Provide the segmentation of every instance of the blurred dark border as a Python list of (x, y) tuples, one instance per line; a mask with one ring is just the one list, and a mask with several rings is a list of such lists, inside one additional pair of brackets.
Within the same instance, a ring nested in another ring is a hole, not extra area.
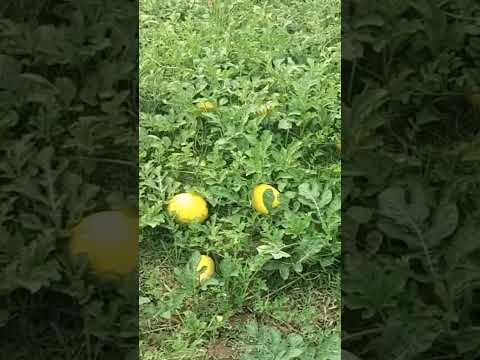
[(480, 218), (480, 2), (468, 0), (367, 1), (351, 0), (342, 3), (342, 255), (343, 261), (342, 284), (342, 337), (343, 359), (480, 359), (480, 256), (478, 237)]
[(49, 0), (6, 0), (0, 2), (0, 359), (138, 359), (138, 277), (136, 272), (120, 283), (100, 282), (80, 265), (73, 265), (66, 254), (71, 228), (88, 214), (98, 211), (121, 208), (138, 217), (138, 1), (116, 0), (55, 1)]

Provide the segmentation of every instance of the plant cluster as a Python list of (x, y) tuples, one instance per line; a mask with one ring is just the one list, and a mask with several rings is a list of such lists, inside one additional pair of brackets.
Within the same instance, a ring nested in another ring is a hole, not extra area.
[[(242, 339), (240, 327), (228, 325), (239, 316), (268, 316), (265, 298), (272, 300), (288, 296), (281, 290), (303, 282), (306, 293), (311, 286), (321, 286), (337, 300), (340, 245), (340, 155), (336, 147), (340, 133), (340, 48), (339, 3), (335, 1), (214, 1), (211, 8), (205, 2), (143, 0), (140, 5), (140, 138), (141, 308), (141, 349), (146, 359), (172, 359), (179, 355), (201, 358), (201, 351), (213, 340), (231, 336), (234, 342)], [(169, 200), (176, 194), (190, 191), (200, 193), (209, 203), (209, 218), (201, 224), (180, 224), (165, 210)], [(280, 205), (262, 215), (251, 207), (251, 191), (259, 183), (271, 183), (280, 193)], [(217, 275), (200, 285), (197, 280), (196, 266), (200, 254), (207, 254), (215, 260)], [(303, 333), (312, 342), (315, 333), (335, 331), (335, 325)], [(295, 349), (297, 355), (283, 358), (303, 359)]]

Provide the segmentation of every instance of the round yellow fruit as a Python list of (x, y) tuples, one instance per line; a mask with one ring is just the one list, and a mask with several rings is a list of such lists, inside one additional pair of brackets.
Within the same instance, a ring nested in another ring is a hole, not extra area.
[(268, 214), (268, 210), (264, 203), (263, 197), (266, 190), (272, 190), (273, 194), (273, 201), (271, 205), (272, 208), (278, 207), (280, 204), (279, 195), (280, 195), (279, 191), (272, 186), (268, 184), (260, 184), (255, 186), (252, 192), (252, 205), (254, 209), (263, 214)]
[(138, 216), (128, 211), (102, 211), (85, 217), (82, 221), (73, 228), (68, 250), (72, 259), (83, 254), (87, 257), (91, 270), (100, 278), (120, 277), (131, 273), (135, 270), (138, 262), (139, 235), (138, 224)]
[(208, 112), (216, 108), (215, 103), (214, 103), (210, 101), (203, 101), (196, 104), (196, 105), (199, 110), (203, 112)]
[(177, 220), (182, 223), (189, 223), (195, 221), (200, 223), (206, 220), (208, 216), (208, 209), (207, 204), (203, 197), (195, 193), (188, 192), (186, 193), (182, 193), (175, 196), (169, 201), (167, 211), (172, 215), (174, 215)]
[(215, 266), (214, 262), (212, 258), (206, 255), (201, 255), (196, 270), (199, 274), (199, 278), (200, 282), (204, 282), (212, 277), (215, 271)]

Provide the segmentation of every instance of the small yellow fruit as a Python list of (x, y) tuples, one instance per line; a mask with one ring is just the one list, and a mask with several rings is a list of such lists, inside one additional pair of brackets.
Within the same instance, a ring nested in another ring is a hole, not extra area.
[(257, 115), (265, 116), (266, 115), (270, 113), (275, 109), (276, 105), (277, 104), (272, 101), (269, 101), (259, 107), (257, 111)]
[(198, 103), (197, 102), (196, 106), (200, 111), (204, 112), (208, 112), (214, 109), (215, 109), (216, 105), (213, 102), (209, 101), (203, 101)]
[(92, 271), (100, 278), (104, 279), (127, 275), (135, 270), (138, 262), (139, 235), (138, 224), (138, 215), (125, 211), (102, 211), (86, 217), (78, 224), (73, 229), (68, 249), (71, 259), (83, 254), (87, 257)]
[(206, 201), (198, 194), (189, 192), (187, 193), (182, 193), (175, 196), (169, 201), (167, 210), (170, 214), (175, 216), (177, 220), (181, 223), (189, 223), (195, 221), (200, 223), (204, 221), (208, 216), (208, 209)]
[(199, 278), (200, 282), (204, 282), (212, 277), (215, 271), (215, 266), (214, 262), (212, 258), (206, 255), (201, 255), (196, 270), (199, 274)]
[(263, 198), (265, 191), (269, 189), (272, 190), (274, 198), (271, 207), (274, 208), (280, 205), (279, 195), (279, 191), (272, 186), (268, 184), (260, 184), (255, 186), (252, 192), (252, 205), (254, 209), (263, 214), (268, 214), (268, 210), (264, 203)]

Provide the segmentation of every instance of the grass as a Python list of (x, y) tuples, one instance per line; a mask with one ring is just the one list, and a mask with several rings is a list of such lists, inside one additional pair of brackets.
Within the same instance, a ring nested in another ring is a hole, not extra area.
[[(195, 1), (141, 0), (140, 5), (140, 209), (141, 214), (140, 299), (140, 351), (143, 359), (339, 359), (340, 156), (335, 146), (340, 135), (340, 1)], [(168, 200), (176, 193), (191, 190), (200, 192), (209, 203), (209, 217), (204, 224), (178, 225), (164, 210)], [(258, 215), (250, 206), (250, 191), (254, 185), (263, 182), (273, 183), (280, 191), (282, 205), (267, 216)], [(216, 262), (216, 276), (201, 287), (196, 281), (193, 267), (199, 254), (209, 254)], [(216, 106), (212, 111), (200, 112), (194, 103), (211, 100)]]

